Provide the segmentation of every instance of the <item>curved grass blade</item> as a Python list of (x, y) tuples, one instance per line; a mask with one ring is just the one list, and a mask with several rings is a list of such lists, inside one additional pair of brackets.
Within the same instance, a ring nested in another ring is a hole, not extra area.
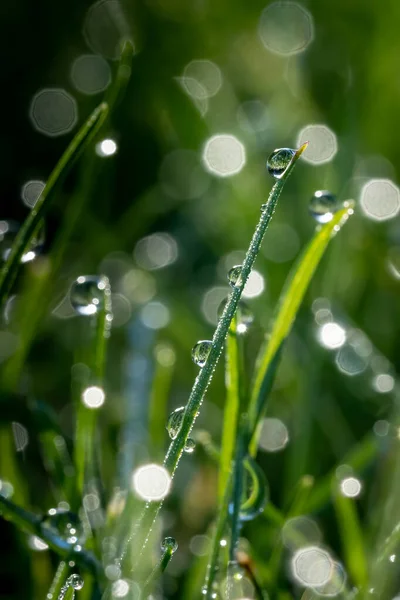
[(251, 452), (255, 453), (257, 445), (257, 428), (265, 409), (265, 400), (270, 389), (279, 358), (279, 353), (282, 345), (288, 335), (309, 284), (331, 238), (354, 211), (352, 202), (346, 202), (343, 208), (336, 213), (332, 219), (318, 230), (303, 254), (289, 277), (281, 295), (272, 331), (265, 346), (261, 348), (256, 368), (256, 375), (249, 410), (250, 429), (252, 433)]
[(108, 113), (108, 105), (103, 101), (93, 112), (78, 132), (69, 145), (52, 172), (40, 197), (20, 229), (0, 276), (0, 309), (4, 303), (20, 268), (21, 258), (33, 239), (42, 219), (47, 211), (58, 185), (84, 149), (88, 145), (103, 123)]

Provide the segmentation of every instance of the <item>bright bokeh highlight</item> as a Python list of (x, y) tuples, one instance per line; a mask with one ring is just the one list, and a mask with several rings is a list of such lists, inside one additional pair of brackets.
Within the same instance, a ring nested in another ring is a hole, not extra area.
[(156, 464), (147, 464), (137, 469), (133, 474), (132, 482), (135, 493), (141, 498), (147, 501), (159, 501), (165, 498), (169, 492), (171, 483), (171, 479), (167, 471), (163, 466)]
[(299, 147), (303, 144), (308, 141), (308, 145), (300, 157), (310, 164), (316, 165), (323, 164), (331, 161), (337, 153), (338, 148), (336, 135), (330, 128), (322, 124), (310, 124), (303, 128), (300, 132), (297, 138), (297, 146)]
[(314, 36), (313, 18), (307, 9), (299, 3), (288, 1), (278, 1), (271, 4), (265, 8), (261, 15), (259, 23), (258, 32), (260, 38), (265, 48), (271, 52), (284, 56), (290, 56), (304, 51), (312, 41)]
[(246, 161), (245, 150), (244, 145), (234, 136), (230, 134), (218, 134), (208, 139), (203, 150), (203, 163), (206, 169), (213, 174), (220, 177), (228, 177), (236, 174), (240, 172), (244, 166)]
[(90, 386), (83, 391), (82, 398), (82, 402), (87, 408), (94, 409), (100, 408), (104, 403), (105, 399), (105, 395), (104, 391), (101, 387), (95, 386)]
[(400, 211), (400, 190), (390, 179), (372, 179), (364, 185), (361, 191), (360, 201), (361, 207), (366, 217), (372, 220), (379, 221), (389, 220), (397, 216)]

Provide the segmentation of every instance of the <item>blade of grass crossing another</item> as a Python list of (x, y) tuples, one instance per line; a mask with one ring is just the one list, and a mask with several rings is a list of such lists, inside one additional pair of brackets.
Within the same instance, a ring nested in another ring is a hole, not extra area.
[[(288, 335), (309, 284), (332, 236), (336, 233), (353, 212), (353, 202), (346, 202), (341, 210), (336, 213), (330, 221), (317, 230), (315, 235), (295, 266), (285, 285), (278, 303), (278, 307), (272, 330), (267, 342), (261, 349), (257, 362), (255, 379), (249, 409), (250, 431), (252, 432), (251, 451), (253, 455), (257, 452), (258, 428), (265, 410), (265, 389), (269, 390), (278, 362), (276, 358), (284, 341)], [(269, 384), (265, 385), (266, 380)]]

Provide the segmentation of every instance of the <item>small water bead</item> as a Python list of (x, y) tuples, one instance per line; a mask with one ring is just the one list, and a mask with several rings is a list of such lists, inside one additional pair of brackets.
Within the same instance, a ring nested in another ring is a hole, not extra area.
[(67, 579), (67, 583), (76, 590), (79, 590), (83, 588), (84, 582), (82, 578), (82, 577), (77, 574), (73, 574)]
[(170, 439), (173, 440), (176, 438), (180, 430), (182, 424), (185, 407), (183, 406), (174, 410), (170, 415), (167, 422), (166, 428), (168, 432)]
[[(1, 260), (6, 261), (9, 255), (20, 228), (20, 226), (17, 222), (10, 220), (0, 220), (0, 256)], [(45, 232), (42, 224), (31, 241), (29, 246), (21, 258), (21, 262), (24, 263), (31, 261), (42, 251), (45, 239)]]
[(105, 290), (109, 287), (108, 280), (105, 276), (80, 276), (72, 285), (70, 291), (70, 301), (73, 307), (78, 314), (87, 316), (95, 314), (103, 306), (105, 295)]
[(186, 453), (190, 454), (194, 452), (196, 445), (195, 441), (191, 438), (188, 438), (185, 445), (184, 450)]
[(178, 544), (174, 537), (165, 537), (161, 544), (161, 548), (162, 552), (169, 552), (173, 554), (177, 551), (178, 547)]
[(232, 288), (233, 287), (239, 287), (242, 283), (242, 279), (241, 275), (242, 271), (242, 266), (240, 265), (236, 265), (231, 268), (228, 273), (228, 281)]
[(203, 340), (196, 343), (192, 350), (192, 359), (195, 364), (201, 368), (205, 365), (212, 348), (212, 342), (208, 340)]
[(327, 190), (317, 190), (314, 194), (310, 201), (309, 208), (310, 213), (317, 222), (323, 224), (332, 220), (334, 213), (338, 210), (339, 206), (336, 196)]
[(292, 149), (288, 148), (275, 149), (268, 158), (266, 166), (269, 173), (271, 175), (276, 179), (281, 179), (290, 165), (296, 153), (296, 151)]

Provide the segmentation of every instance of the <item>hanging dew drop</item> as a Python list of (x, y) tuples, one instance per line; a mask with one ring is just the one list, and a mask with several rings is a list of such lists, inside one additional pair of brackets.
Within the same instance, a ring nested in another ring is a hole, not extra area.
[(184, 450), (186, 453), (190, 454), (194, 452), (196, 445), (195, 441), (191, 438), (188, 438), (185, 445)]
[(163, 553), (168, 552), (172, 554), (176, 552), (178, 548), (178, 544), (174, 537), (165, 537), (161, 544), (161, 549)]
[(84, 582), (82, 578), (77, 574), (72, 574), (67, 580), (68, 585), (74, 589), (79, 590), (83, 588)]
[(170, 439), (173, 440), (176, 438), (180, 430), (182, 424), (185, 407), (179, 407), (172, 412), (169, 417), (167, 423), (166, 428), (168, 432)]
[(240, 287), (242, 283), (242, 276), (241, 278), (242, 270), (242, 266), (240, 265), (236, 265), (229, 270), (228, 275), (228, 281), (232, 288), (233, 287)]
[(317, 190), (314, 194), (310, 201), (309, 208), (310, 213), (317, 222), (323, 224), (332, 220), (334, 213), (338, 210), (339, 206), (335, 195), (326, 190)]
[(281, 179), (290, 165), (297, 151), (289, 148), (283, 148), (274, 150), (268, 159), (266, 164), (268, 172), (276, 179)]
[(72, 285), (70, 291), (70, 301), (73, 307), (78, 314), (86, 316), (96, 314), (103, 305), (105, 297), (105, 290), (109, 287), (108, 280), (105, 276), (80, 276)]
[(192, 350), (192, 359), (195, 364), (200, 367), (204, 367), (204, 366), (211, 351), (212, 347), (212, 342), (208, 340), (203, 340), (196, 343)]

